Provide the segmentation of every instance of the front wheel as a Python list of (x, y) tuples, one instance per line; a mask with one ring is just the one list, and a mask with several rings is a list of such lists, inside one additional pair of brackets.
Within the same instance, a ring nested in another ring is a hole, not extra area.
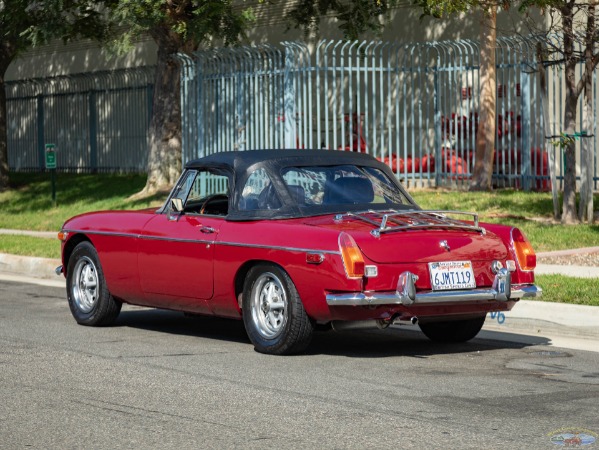
[(247, 334), (257, 351), (263, 353), (280, 355), (298, 353), (304, 350), (309, 344), (313, 334), (314, 326), (304, 309), (298, 293), (292, 281), (285, 271), (276, 266), (268, 264), (262, 264), (253, 267), (247, 274), (244, 285), (242, 310), (244, 323)]
[(420, 324), (420, 328), (429, 339), (436, 342), (454, 343), (465, 342), (471, 340), (479, 333), (485, 321), (486, 315), (474, 318), (450, 321), (423, 323)]
[(76, 246), (69, 260), (67, 271), (67, 296), (70, 309), (75, 320), (81, 325), (98, 326), (110, 325), (115, 321), (120, 312), (122, 303), (114, 299), (108, 290), (96, 250), (90, 242), (84, 241)]

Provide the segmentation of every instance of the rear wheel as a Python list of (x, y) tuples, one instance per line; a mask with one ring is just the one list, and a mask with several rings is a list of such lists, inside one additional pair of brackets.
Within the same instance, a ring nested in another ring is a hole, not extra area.
[(421, 323), (420, 328), (427, 337), (433, 341), (438, 342), (456, 343), (469, 341), (475, 337), (480, 331), (485, 321), (486, 315), (474, 318), (458, 320), (426, 323)]
[(67, 271), (67, 294), (69, 306), (73, 316), (78, 323), (83, 325), (96, 326), (110, 325), (115, 321), (120, 312), (122, 303), (114, 299), (108, 290), (96, 250), (91, 243), (85, 241), (78, 244), (74, 249), (69, 261)]
[(262, 264), (253, 267), (247, 274), (244, 285), (242, 306), (244, 324), (248, 336), (258, 352), (278, 355), (298, 353), (304, 350), (309, 344), (313, 334), (314, 326), (304, 309), (301, 300), (293, 283), (287, 273), (278, 267), (270, 264)]

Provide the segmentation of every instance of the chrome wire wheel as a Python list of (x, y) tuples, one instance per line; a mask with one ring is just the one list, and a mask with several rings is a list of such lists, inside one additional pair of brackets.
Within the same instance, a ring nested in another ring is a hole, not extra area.
[(77, 262), (73, 272), (75, 276), (72, 278), (71, 289), (72, 297), (77, 308), (83, 313), (90, 313), (94, 308), (98, 299), (98, 274), (97, 269), (93, 261), (88, 256), (82, 256)]
[(76, 245), (67, 261), (67, 297), (70, 310), (77, 323), (88, 326), (105, 326), (113, 324), (120, 312), (122, 305), (121, 301), (113, 297), (107, 287), (102, 268), (96, 249), (90, 242), (84, 240)]
[(309, 344), (313, 334), (313, 322), (307, 314), (293, 281), (284, 269), (274, 264), (260, 263), (251, 267), (246, 274), (243, 287), (242, 312), (244, 325), (249, 338), (256, 351), (267, 354), (276, 355), (286, 355), (298, 353), (304, 350)]
[(269, 340), (277, 338), (284, 330), (288, 317), (288, 302), (285, 289), (281, 281), (277, 276), (270, 272), (264, 272), (256, 280), (253, 286), (251, 294), (251, 312), (252, 320), (258, 333), (264, 338)]

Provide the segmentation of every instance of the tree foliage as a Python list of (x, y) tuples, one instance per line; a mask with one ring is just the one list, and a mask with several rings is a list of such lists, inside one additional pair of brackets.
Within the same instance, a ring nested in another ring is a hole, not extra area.
[(496, 58), (495, 58), (497, 30), (496, 22), (497, 18), (497, 11), (500, 6), (506, 9), (510, 7), (510, 0), (414, 0), (414, 3), (422, 8), (424, 16), (432, 16), (438, 18), (446, 17), (450, 15), (475, 11), (481, 11), (480, 32), (480, 65), (479, 72), (481, 91), (478, 129), (476, 138), (475, 161), (470, 186), (470, 190), (491, 190), (492, 184), (493, 159), (495, 148), (496, 122)]
[(144, 190), (138, 195), (148, 195), (160, 190), (167, 189), (173, 185), (180, 173), (182, 156), (179, 81), (180, 68), (174, 57), (177, 53), (190, 53), (197, 49), (199, 45), (221, 40), (225, 45), (235, 44), (243, 38), (245, 31), (254, 18), (252, 10), (248, 8), (241, 8), (231, 0), (121, 0), (114, 5), (111, 12), (116, 22), (124, 28), (124, 33), (119, 42), (120, 48), (125, 48), (132, 38), (144, 34), (151, 36), (158, 48), (152, 112), (149, 134), (148, 180)]
[[(565, 77), (563, 129), (558, 133), (565, 137), (560, 143), (565, 158), (564, 189), (561, 217), (563, 223), (574, 223), (581, 220), (592, 223), (594, 219), (593, 214), (593, 191), (594, 159), (592, 140), (591, 136), (593, 111), (593, 88), (592, 80), (596, 69), (599, 64), (599, 37), (597, 0), (578, 1), (572, 0), (524, 0), (520, 9), (537, 6), (547, 13), (549, 26), (540, 29), (536, 23), (530, 21), (530, 28), (536, 34), (546, 34), (544, 49), (539, 52), (540, 64), (545, 66), (558, 64), (563, 67)], [(577, 181), (577, 166), (580, 162), (580, 202), (577, 215), (576, 199)], [(576, 141), (573, 137), (581, 137), (580, 154), (580, 161), (577, 160)], [(583, 95), (582, 107), (583, 115), (582, 120), (578, 115), (578, 102)], [(577, 79), (577, 67), (580, 67), (579, 75)], [(583, 135), (582, 131), (587, 132), (587, 137)], [(555, 38), (556, 32), (559, 38)]]
[(0, 191), (8, 188), (7, 118), (6, 114), (5, 77), (8, 67), (19, 54), (33, 47), (46, 44), (49, 40), (59, 38), (65, 42), (74, 38), (92, 38), (101, 40), (106, 39), (109, 34), (109, 26), (101, 9), (99, 2), (83, 0), (48, 0), (42, 1), (20, 0), (0, 0)]
[(474, 10), (482, 6), (485, 10), (490, 6), (484, 2), (476, 0), (414, 0), (414, 4), (422, 8), (423, 12), (422, 17), (431, 16), (438, 19), (445, 18), (454, 14), (463, 13)]
[(349, 1), (331, 0), (300, 0), (286, 15), (290, 27), (298, 28), (307, 33), (318, 32), (321, 18), (327, 16), (335, 17), (339, 22), (339, 29), (343, 32), (346, 39), (353, 40), (358, 39), (364, 32), (370, 32), (377, 34), (382, 30), (390, 7), (398, 3), (398, 0), (353, 0)]
[(221, 39), (225, 45), (233, 44), (239, 41), (247, 27), (254, 19), (253, 10), (249, 8), (242, 9), (234, 6), (231, 0), (212, 1), (192, 0), (173, 1), (169, 0), (121, 0), (114, 5), (112, 12), (116, 21), (126, 26), (124, 37), (138, 36), (145, 33), (152, 35), (159, 31), (168, 33), (169, 37), (179, 42), (189, 42), (189, 47), (194, 47), (214, 39)]

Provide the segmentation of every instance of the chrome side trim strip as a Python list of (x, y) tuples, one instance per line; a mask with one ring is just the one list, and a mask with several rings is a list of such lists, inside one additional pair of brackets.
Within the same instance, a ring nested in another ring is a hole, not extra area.
[(169, 241), (208, 244), (228, 246), (265, 249), (266, 249), (301, 252), (312, 252), (335, 255), (341, 255), (340, 251), (326, 250), (310, 248), (299, 248), (293, 247), (275, 246), (256, 244), (229, 242), (210, 240), (179, 239), (169, 237), (151, 236), (129, 233), (105, 232), (101, 231), (81, 230), (64, 229), (63, 231), (70, 233), (79, 233), (121, 237), (126, 237), (140, 239)]
[(269, 249), (282, 250), (286, 251), (307, 252), (313, 252), (327, 254), (337, 255), (341, 255), (341, 251), (323, 250), (319, 249), (301, 248), (290, 247), (276, 246), (272, 246), (256, 244), (248, 244), (240, 243), (226, 242), (216, 241), (215, 244), (218, 245), (244, 247), (252, 248)]
[(62, 229), (61, 231), (69, 233), (77, 233), (90, 234), (101, 235), (121, 237), (126, 237), (137, 238), (140, 236), (137, 234), (129, 233), (107, 232), (102, 231), (82, 230), (66, 229)]
[(106, 232), (102, 231), (78, 230), (62, 230), (71, 233), (81, 233), (93, 235), (98, 235), (130, 238), (139, 239), (151, 240), (166, 241), (178, 242), (197, 243), (203, 244), (204, 243), (211, 244), (215, 242), (212, 240), (180, 239), (176, 238), (157, 236), (149, 236), (131, 233)]
[(213, 244), (216, 242), (213, 240), (200, 240), (194, 239), (174, 238), (158, 236), (154, 236), (138, 235), (137, 238), (145, 240), (164, 241), (183, 243), (209, 244)]
[[(326, 301), (329, 306), (359, 306), (382, 305), (414, 305), (425, 304), (462, 303), (481, 301), (507, 301), (502, 293), (492, 289), (476, 289), (472, 290), (437, 292), (430, 291), (416, 294), (414, 300), (403, 294), (396, 291), (374, 292), (359, 292), (340, 294), (326, 294)], [(511, 294), (508, 300), (515, 300), (525, 298), (539, 298), (542, 294), (542, 289), (534, 285), (513, 285), (511, 288)]]

